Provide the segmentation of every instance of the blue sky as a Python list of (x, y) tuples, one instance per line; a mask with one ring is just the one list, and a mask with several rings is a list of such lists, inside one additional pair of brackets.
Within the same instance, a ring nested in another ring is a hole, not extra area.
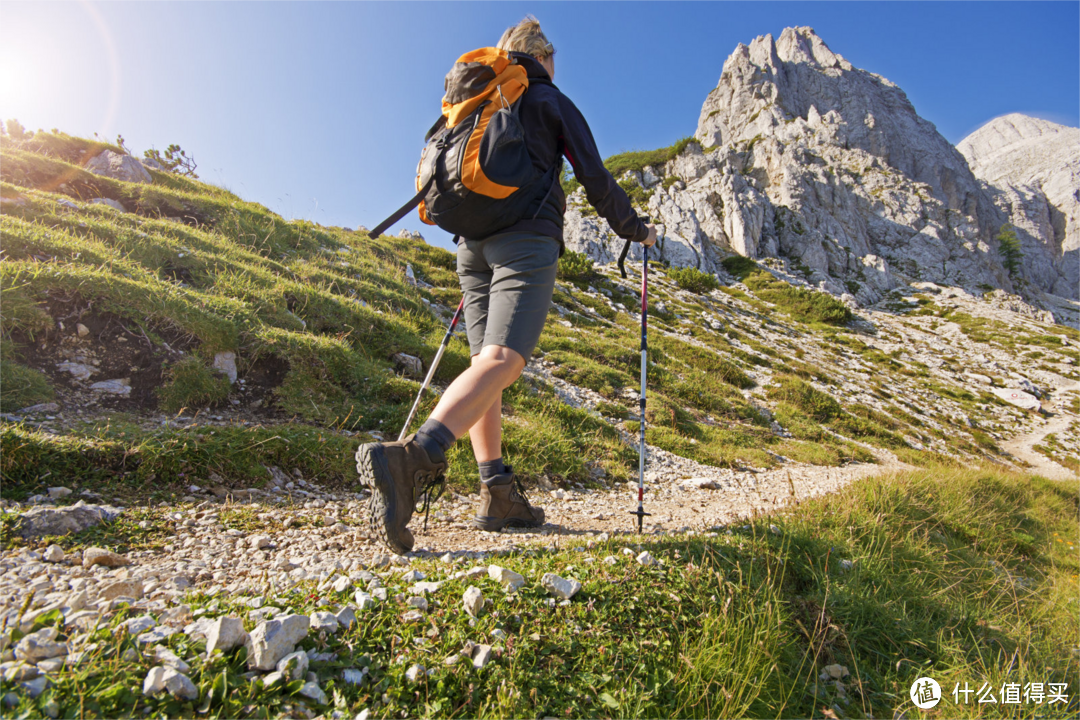
[[(119, 132), (135, 153), (176, 142), (197, 159), (199, 176), (288, 217), (306, 218), (327, 225), (372, 226), (409, 198), (424, 133), (438, 115), (443, 76), (460, 53), (496, 42), (503, 30), (530, 12), (538, 17), (557, 50), (555, 83), (582, 109), (605, 157), (624, 150), (661, 148), (694, 131), (701, 106), (736, 44), (795, 25), (811, 25), (832, 49), (860, 67), (887, 77), (905, 91), (918, 112), (954, 143), (993, 117), (1019, 111), (1077, 127), (1080, 121), (1080, 2), (479, 2), (4, 2), (0, 3), (0, 118), (18, 118), (25, 126), (114, 139)], [(447, 236), (410, 216), (393, 229), (419, 229), (431, 243), (447, 246)]]

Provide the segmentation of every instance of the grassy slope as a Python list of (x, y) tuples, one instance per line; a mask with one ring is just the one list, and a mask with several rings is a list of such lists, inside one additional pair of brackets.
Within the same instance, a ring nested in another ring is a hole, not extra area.
[[(361, 622), (343, 635), (305, 639), (303, 647), (338, 653), (338, 659), (312, 665), (335, 708), (351, 714), (370, 707), (374, 716), (445, 717), (821, 717), (837, 708), (847, 717), (922, 716), (906, 697), (913, 680), (928, 674), (944, 687), (947, 698), (928, 717), (1071, 717), (1079, 710), (1077, 655), (1077, 499), (1075, 489), (1021, 475), (939, 469), (864, 480), (835, 495), (812, 501), (786, 513), (702, 536), (649, 539), (631, 551), (648, 550), (663, 562), (659, 568), (642, 567), (618, 540), (556, 551), (526, 550), (494, 561), (525, 575), (529, 584), (517, 595), (504, 595), (489, 578), (445, 581), (423, 623), (402, 623), (393, 602), (361, 613)], [(149, 713), (230, 717), (302, 715), (296, 686), (267, 689), (243, 679), (243, 650), (206, 660), (202, 644), (176, 635), (167, 644), (193, 667), (189, 674), (202, 692), (198, 703), (143, 698), (138, 687), (153, 661), (125, 662), (118, 658), (134, 641), (110, 628), (125, 619), (123, 612), (93, 637), (100, 646), (37, 701), (23, 700), (16, 712), (36, 717), (51, 699), (63, 715), (112, 716)], [(979, 705), (957, 708), (948, 692), (964, 681), (978, 688), (984, 683), (1068, 682), (1071, 702), (1050, 707)], [(299, 613), (351, 601), (351, 593), (320, 592), (306, 581), (272, 601)], [(568, 606), (551, 605), (538, 583), (542, 572), (578, 578), (584, 587)], [(481, 672), (464, 662), (448, 668), (442, 662), (469, 640), (494, 644), (496, 658)], [(471, 581), (492, 602), (474, 626), (460, 610), (461, 595)], [(211, 606), (211, 615), (249, 612), (242, 598), (192, 596), (193, 608)], [(106, 537), (63, 539), (70, 548), (84, 542), (147, 542), (147, 537), (118, 522)], [(369, 681), (357, 688), (341, 681), (342, 668), (369, 666)], [(849, 668), (842, 688), (817, 676), (833, 662)], [(413, 565), (442, 581), (452, 569), (434, 559)], [(433, 675), (413, 685), (402, 677), (414, 662), (433, 669)], [(223, 522), (250, 530), (250, 517), (224, 513)], [(391, 593), (408, 591), (394, 572), (386, 577)], [(151, 526), (167, 536), (167, 523), (147, 510)], [(63, 621), (51, 614), (38, 619), (36, 627)]]

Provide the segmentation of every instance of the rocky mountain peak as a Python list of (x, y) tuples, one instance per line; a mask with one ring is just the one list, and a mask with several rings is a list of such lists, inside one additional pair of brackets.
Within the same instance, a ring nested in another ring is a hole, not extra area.
[[(889, 292), (915, 281), (965, 288), (974, 295), (998, 288), (1036, 298), (1041, 293), (1077, 298), (1076, 259), (1068, 251), (1079, 214), (1067, 209), (1080, 174), (1054, 174), (1050, 168), (1076, 168), (1077, 146), (1069, 132), (1015, 118), (999, 130), (985, 128), (986, 139), (972, 145), (982, 158), (1038, 143), (1040, 152), (1025, 151), (1029, 157), (1046, 155), (1045, 169), (1034, 171), (1022, 153), (1016, 156), (1019, 166), (1041, 178), (1052, 178), (1062, 197), (1049, 200), (1049, 180), (1005, 191), (989, 185), (981, 170), (977, 178), (967, 160), (931, 123), (919, 116), (902, 90), (882, 76), (854, 66), (834, 51), (809, 27), (786, 28), (777, 41), (769, 34), (739, 45), (725, 62), (718, 83), (704, 101), (693, 143), (662, 166), (649, 167), (637, 175), (646, 199), (639, 208), (664, 228), (659, 248), (660, 260), (722, 274), (721, 260), (730, 253), (756, 258), (778, 257), (809, 284), (863, 305), (880, 302)], [(569, 248), (586, 252), (602, 263), (617, 256), (619, 242), (586, 210), (579, 213), (584, 197), (571, 197), (565, 234)], [(999, 235), (1006, 223), (1016, 228), (1023, 255), (1022, 267), (1003, 267)]]

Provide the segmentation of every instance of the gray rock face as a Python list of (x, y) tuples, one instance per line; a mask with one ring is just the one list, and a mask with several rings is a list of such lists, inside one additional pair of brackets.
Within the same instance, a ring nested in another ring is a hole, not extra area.
[(230, 384), (235, 384), (238, 377), (238, 373), (236, 365), (236, 355), (233, 351), (218, 352), (214, 357), (213, 368), (220, 371), (228, 377)]
[[(1031, 237), (1023, 239), (1025, 288), (1037, 299), (1041, 290), (1076, 297), (1076, 258), (1067, 258), (1069, 217), (1065, 202), (1040, 201), (1029, 185), (988, 186), (975, 177), (965, 157), (916, 112), (901, 89), (885, 78), (857, 68), (832, 50), (809, 28), (786, 28), (777, 41), (768, 35), (737, 47), (725, 63), (718, 84), (703, 104), (695, 136), (698, 141), (669, 162), (632, 176), (649, 200), (640, 210), (659, 224), (659, 242), (650, 255), (675, 266), (693, 266), (707, 272), (721, 272), (720, 260), (732, 253), (752, 258), (783, 257), (802, 273), (810, 284), (839, 296), (848, 292), (860, 306), (872, 305), (897, 286), (920, 281), (963, 287), (973, 294), (986, 285), (1014, 292), (1019, 288), (1001, 264), (996, 234), (1017, 208), (1024, 208)], [(623, 243), (585, 204), (584, 194), (569, 197), (564, 232), (567, 248), (587, 254), (600, 264), (614, 262)], [(1077, 182), (1071, 169), (1054, 176), (1055, 184), (1075, 190)], [(1057, 143), (1068, 135), (1042, 128), (1039, 143)], [(633, 245), (630, 257), (640, 261), (641, 247)], [(1046, 151), (1054, 159), (1062, 152)]]
[(107, 150), (93, 158), (86, 164), (85, 169), (92, 173), (127, 182), (144, 183), (152, 183), (152, 178), (147, 170), (138, 160), (133, 157)]
[[(1061, 277), (1049, 291), (1064, 297), (1075, 297), (1080, 280), (1080, 200), (1077, 190), (1080, 185), (1080, 130), (1020, 114), (1010, 114), (995, 119), (977, 130), (958, 144), (957, 148), (967, 160), (975, 176), (986, 183), (996, 205), (1008, 216), (1008, 220), (1016, 229), (1024, 252), (1026, 273), (1034, 283), (1056, 271)], [(1049, 267), (1036, 263), (1050, 259)]]
[(107, 198), (96, 198), (89, 201), (92, 204), (97, 204), (104, 205), (120, 212), (126, 212), (126, 208), (119, 202), (115, 200)]
[(37, 537), (49, 535), (65, 535), (79, 532), (104, 522), (109, 522), (119, 515), (120, 510), (110, 506), (87, 505), (81, 501), (75, 505), (61, 508), (35, 507), (23, 514), (20, 524), (20, 534), (25, 538)]

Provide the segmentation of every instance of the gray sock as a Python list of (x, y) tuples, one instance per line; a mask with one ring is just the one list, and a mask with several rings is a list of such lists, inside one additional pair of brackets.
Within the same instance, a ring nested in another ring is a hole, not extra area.
[(437, 420), (429, 419), (421, 426), (416, 435), (416, 441), (432, 456), (444, 455), (447, 450), (453, 445), (456, 439), (446, 426)]
[(506, 472), (502, 457), (495, 460), (482, 462), (478, 463), (480, 478), (485, 484), (489, 484), (499, 475)]

